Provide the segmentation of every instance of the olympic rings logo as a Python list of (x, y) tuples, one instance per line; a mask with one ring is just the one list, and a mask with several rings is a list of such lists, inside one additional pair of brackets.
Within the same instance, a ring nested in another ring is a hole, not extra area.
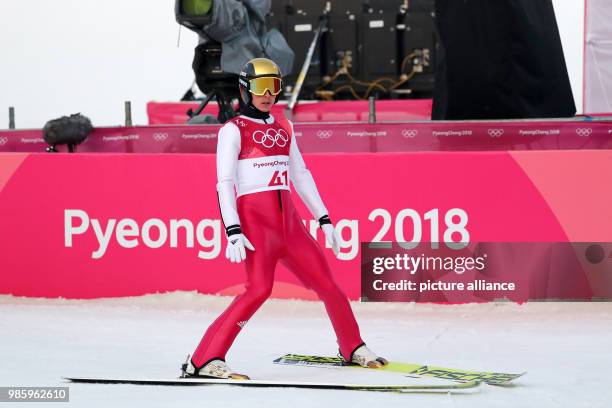
[(168, 133), (154, 133), (153, 136), (154, 140), (158, 141), (156, 142), (161, 142), (166, 140), (169, 136)]
[(8, 143), (8, 138), (6, 137), (0, 137), (0, 145), (6, 145), (4, 144)]
[(591, 135), (593, 131), (592, 130), (591, 128), (577, 128), (576, 131), (577, 135), (581, 137), (587, 137)]
[(403, 129), (401, 133), (403, 137), (408, 138), (413, 138), (417, 136), (418, 134), (418, 130), (412, 129)]
[(493, 138), (500, 138), (504, 133), (504, 129), (488, 129), (488, 135)]
[(328, 139), (333, 135), (333, 131), (331, 130), (321, 130), (317, 131), (317, 136), (321, 139)]
[(260, 130), (254, 132), (252, 136), (253, 140), (257, 143), (262, 145), (267, 148), (271, 148), (276, 145), (280, 147), (286, 147), (289, 137), (286, 131), (282, 129), (276, 130), (272, 128), (269, 128), (264, 132)]

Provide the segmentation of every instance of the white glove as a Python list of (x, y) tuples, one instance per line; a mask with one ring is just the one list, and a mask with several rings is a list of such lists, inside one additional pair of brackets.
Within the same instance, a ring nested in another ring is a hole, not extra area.
[(333, 252), (337, 256), (339, 252), (340, 246), (340, 238), (333, 225), (331, 224), (325, 224), (321, 226), (321, 228), (325, 235), (327, 242), (331, 244)]
[(228, 239), (225, 256), (232, 262), (239, 263), (246, 259), (246, 252), (245, 248), (255, 251), (255, 249), (249, 240), (242, 233), (240, 234), (231, 235)]

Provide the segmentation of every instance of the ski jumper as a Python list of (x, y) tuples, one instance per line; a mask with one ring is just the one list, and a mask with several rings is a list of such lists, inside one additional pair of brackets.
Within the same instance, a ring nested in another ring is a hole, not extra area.
[(239, 225), (244, 234), (254, 246), (255, 251), (248, 250), (245, 262), (247, 279), (245, 292), (238, 296), (207, 330), (192, 357), (192, 364), (199, 369), (215, 358), (225, 360), (226, 353), (245, 324), (270, 295), (273, 286), (275, 267), (279, 261), (296, 275), (305, 286), (315, 291), (324, 304), (336, 335), (341, 354), (350, 362), (352, 352), (363, 344), (356, 321), (347, 298), (335, 282), (321, 248), (308, 232), (292, 202), (290, 195), (290, 180), (314, 217), (318, 219), (327, 214), (327, 210), (322, 202), (311, 174), (306, 167), (293, 135), (293, 125), (287, 120), (277, 121), (271, 115), (267, 123), (260, 119), (238, 116), (225, 124), (219, 131), (217, 151), (217, 189), (223, 222), (228, 227)]

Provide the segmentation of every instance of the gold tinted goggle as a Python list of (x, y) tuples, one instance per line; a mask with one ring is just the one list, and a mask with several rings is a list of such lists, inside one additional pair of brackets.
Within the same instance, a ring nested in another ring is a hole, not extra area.
[(249, 80), (249, 91), (255, 95), (262, 96), (268, 91), (274, 96), (278, 95), (281, 91), (282, 84), (282, 80), (280, 78), (272, 77), (260, 77)]

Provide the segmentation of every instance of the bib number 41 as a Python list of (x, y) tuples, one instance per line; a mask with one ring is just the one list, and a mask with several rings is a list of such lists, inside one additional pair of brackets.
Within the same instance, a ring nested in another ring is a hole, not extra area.
[(289, 185), (288, 176), (288, 171), (284, 170), (282, 173), (278, 171), (275, 171), (268, 185), (269, 186), (271, 187), (276, 186), (287, 186)]

